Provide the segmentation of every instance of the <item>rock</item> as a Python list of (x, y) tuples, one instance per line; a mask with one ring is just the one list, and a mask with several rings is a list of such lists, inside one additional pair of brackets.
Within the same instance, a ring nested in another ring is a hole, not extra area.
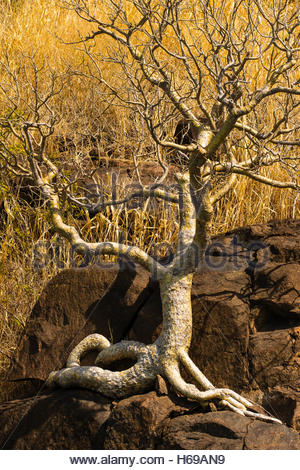
[(162, 430), (161, 437), (157, 449), (193, 450), (197, 449), (206, 450), (218, 449), (227, 450), (269, 450), (300, 449), (300, 437), (296, 432), (282, 425), (253, 420), (228, 411), (220, 411), (203, 414), (195, 414), (176, 417), (167, 421)]
[(272, 414), (277, 417), (285, 423), (295, 429), (300, 430), (300, 390), (293, 390), (293, 388), (277, 386), (268, 393), (265, 393), (263, 400), (263, 406)]
[(115, 406), (107, 423), (106, 434), (104, 444), (104, 448), (109, 450), (138, 449), (155, 449), (155, 444), (156, 432), (161, 422), (169, 416), (171, 411), (175, 409), (175, 405), (168, 396), (157, 396), (155, 392), (151, 392), (146, 394), (134, 396), (122, 400)]
[(61, 449), (102, 449), (105, 431), (105, 424), (110, 414), (110, 401), (99, 394), (85, 390), (58, 390), (48, 395), (42, 395), (27, 399), (13, 401), (0, 405), (0, 445), (2, 449), (34, 450)]
[(250, 423), (247, 429), (247, 433), (245, 437), (244, 446), (243, 450), (300, 450), (300, 438), (298, 433), (284, 426), (276, 424), (270, 424), (266, 427), (266, 423), (257, 420)]
[(208, 272), (203, 274), (197, 272), (193, 281), (192, 297), (193, 319), (193, 331), (190, 352), (191, 358), (216, 386), (232, 388), (240, 392), (247, 390), (249, 382), (249, 373), (247, 359), (247, 354), (249, 338), (249, 312), (248, 293), (249, 279), (244, 272)]
[(158, 396), (167, 395), (168, 395), (169, 391), (169, 389), (168, 385), (166, 381), (162, 376), (158, 375), (157, 374), (155, 390)]
[(275, 262), (279, 263), (300, 261), (300, 220), (286, 219), (288, 220), (272, 220), (264, 224), (256, 224), (251, 226), (243, 227), (226, 233), (226, 237), (235, 236), (242, 245), (246, 243), (248, 247), (254, 247), (256, 243), (258, 256), (264, 260), (264, 262)]
[(251, 297), (251, 302), (256, 305), (262, 307), (266, 310), (270, 310), (273, 314), (300, 321), (300, 264), (296, 263), (281, 264), (269, 263), (265, 267), (254, 274), (253, 283), (253, 287), (254, 293)]
[(133, 323), (132, 324), (127, 337), (131, 340), (138, 341), (142, 342), (146, 344), (152, 344), (156, 340), (159, 335), (161, 331), (162, 325), (162, 308), (159, 288), (157, 288), (147, 300), (141, 308)]
[(253, 386), (258, 385), (261, 389), (269, 391), (271, 389), (278, 386), (292, 387), (296, 390), (300, 390), (300, 327), (291, 330), (286, 329), (263, 332), (259, 332), (250, 337), (249, 350), (249, 358), (251, 365), (251, 375)]
[(176, 449), (180, 450), (239, 449), (300, 449), (300, 437), (296, 432), (283, 425), (268, 423), (244, 417), (229, 411), (199, 412), (199, 404), (172, 396), (159, 396), (154, 392), (133, 396), (113, 403), (99, 394), (86, 390), (69, 389), (71, 390), (59, 390), (46, 394), (42, 394), (30, 399), (16, 400), (0, 405), (0, 447), (7, 450), (51, 450), (75, 449), (121, 450)]
[(113, 342), (117, 342), (124, 337), (142, 305), (151, 294), (155, 285), (150, 280), (148, 273), (142, 269), (99, 269), (95, 267), (83, 269), (70, 269), (61, 272), (50, 281), (39, 298), (27, 322), (26, 327), (19, 346), (17, 356), (8, 375), (8, 380), (27, 379), (45, 379), (52, 370), (61, 368), (64, 364), (68, 355), (75, 345), (89, 334), (97, 332), (104, 335)]

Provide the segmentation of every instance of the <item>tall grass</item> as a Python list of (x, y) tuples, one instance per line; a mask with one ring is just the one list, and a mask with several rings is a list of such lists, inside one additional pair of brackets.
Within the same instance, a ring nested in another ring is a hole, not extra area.
[[(5, 370), (17, 344), (19, 335), (35, 301), (50, 277), (56, 274), (59, 268), (56, 263), (50, 262), (42, 269), (33, 269), (33, 244), (49, 246), (58, 240), (52, 232), (44, 207), (34, 209), (17, 197), (16, 188), (12, 189), (2, 175), (0, 182), (2, 198), (6, 204), (7, 220), (2, 221), (0, 236), (1, 246), (0, 278), (0, 373)], [(61, 36), (71, 42), (78, 37), (78, 30), (84, 36), (91, 32), (91, 25), (84, 23), (70, 11), (60, 9), (58, 0), (0, 0), (0, 53), (6, 53), (16, 61), (20, 54), (30, 54), (34, 51), (37, 63), (47, 62), (47, 66), (61, 72), (68, 66), (84, 71), (86, 66), (80, 48), (61, 43)], [(153, 145), (141, 123), (128, 111), (109, 108), (97, 91), (95, 83), (72, 77), (56, 104), (62, 118), (57, 130), (58, 135), (73, 137), (80, 134), (100, 134), (105, 142), (112, 134), (114, 156), (130, 158), (136, 150), (139, 135), (145, 149), (153, 149)], [(72, 211), (68, 212), (69, 221), (77, 225), (88, 240), (118, 241), (121, 235), (126, 243), (135, 244), (149, 251), (156, 244), (166, 242), (174, 246), (178, 227), (175, 222), (177, 208), (161, 205), (154, 211), (148, 211), (149, 200), (141, 207), (108, 209), (91, 220), (85, 213), (79, 221)], [(217, 206), (213, 223), (214, 233), (224, 232), (235, 227), (262, 222), (275, 218), (300, 218), (300, 202), (292, 191), (275, 189), (269, 186), (263, 186), (244, 177), (239, 177), (234, 188)], [(288, 178), (279, 166), (264, 169), (265, 174), (279, 180)], [(103, 64), (105, 74), (115, 77), (116, 87), (121, 76), (112, 63)], [(276, 107), (275, 101), (263, 112), (262, 121), (271, 118)], [(69, 250), (64, 246), (62, 255), (66, 267), (71, 263)], [(53, 156), (58, 152), (54, 139), (51, 150)], [(107, 47), (107, 43), (102, 41), (98, 47), (98, 52)], [(258, 76), (257, 65), (248, 72)], [(150, 150), (142, 159), (153, 159)], [(56, 158), (72, 158), (72, 152)], [(106, 156), (106, 146), (99, 150)], [(130, 181), (122, 180), (123, 188)]]

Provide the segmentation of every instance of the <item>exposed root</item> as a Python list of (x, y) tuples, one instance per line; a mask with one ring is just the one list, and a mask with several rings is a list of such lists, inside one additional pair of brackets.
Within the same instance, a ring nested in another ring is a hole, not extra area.
[(203, 388), (207, 390), (212, 389), (216, 388), (213, 385), (200, 370), (190, 358), (188, 354), (185, 350), (186, 349), (181, 349), (178, 353), (179, 359), (180, 359), (182, 363), (191, 374)]
[(91, 334), (82, 340), (72, 351), (67, 360), (66, 364), (66, 368), (68, 368), (80, 366), (80, 360), (88, 351), (95, 350), (99, 352), (108, 348), (111, 346), (111, 343), (103, 336), (99, 334)]
[(99, 365), (107, 365), (117, 360), (126, 359), (134, 359), (139, 360), (137, 359), (141, 357), (150, 349), (142, 343), (130, 341), (123, 341), (111, 346), (107, 349), (105, 349), (99, 353), (94, 364)]
[[(163, 375), (172, 384), (176, 391), (185, 397), (206, 404), (211, 401), (216, 401), (220, 407), (225, 407), (239, 414), (271, 422), (281, 423), (278, 419), (251, 411), (254, 405), (248, 400), (228, 388), (215, 388), (189, 357), (185, 349), (181, 349), (176, 355), (167, 357), (160, 353), (160, 349), (157, 343), (152, 345), (146, 345), (142, 343), (131, 341), (123, 341), (113, 345), (103, 336), (98, 334), (94, 334), (87, 337), (76, 346), (70, 355), (65, 369), (51, 373), (46, 383), (50, 388), (56, 385), (66, 388), (78, 386), (99, 392), (106, 396), (113, 398), (119, 398), (143, 392), (153, 387), (157, 374)], [(99, 366), (106, 366), (115, 361), (127, 358), (133, 359), (137, 362), (131, 367), (123, 371), (110, 371)], [(96, 366), (80, 366), (81, 357), (90, 350), (97, 350), (99, 353), (95, 362)], [(179, 367), (180, 361), (204, 390), (199, 390), (195, 385), (185, 382), (180, 373)]]
[[(213, 385), (200, 370), (190, 358), (187, 352), (183, 349), (179, 351), (179, 357), (182, 363), (190, 373), (202, 387), (206, 390), (212, 390), (216, 388)], [(239, 400), (234, 399), (233, 397), (229, 397), (225, 400), (221, 400), (220, 405), (227, 406), (229, 402), (235, 411), (235, 409), (246, 410), (246, 407), (252, 406), (251, 402), (247, 400), (248, 403), (245, 403), (245, 399), (239, 396)], [(243, 400), (241, 402), (240, 398)]]
[(238, 401), (245, 407), (253, 405), (249, 401), (239, 395), (235, 392), (229, 389), (224, 388), (216, 389), (218, 388), (209, 389), (204, 391), (200, 391), (195, 385), (185, 382), (180, 373), (178, 363), (173, 363), (165, 367), (165, 374), (170, 383), (184, 396), (188, 398), (202, 402), (208, 402), (216, 399), (220, 400), (232, 398), (237, 401)]
[[(53, 388), (57, 385), (64, 388), (69, 388), (78, 386), (99, 392), (106, 396), (114, 398), (118, 398), (144, 392), (153, 386), (158, 373), (156, 348), (154, 345), (146, 346), (136, 342), (124, 341), (111, 346), (107, 339), (101, 335), (94, 334), (87, 337), (78, 344), (71, 354), (67, 362), (67, 367), (59, 371), (52, 372), (47, 379), (46, 385)], [(84, 354), (91, 350), (97, 350), (101, 351), (97, 358), (97, 364), (105, 365), (117, 359), (130, 358), (138, 360), (133, 366), (124, 371), (112, 371), (104, 369), (98, 366), (80, 366), (80, 359)]]
[[(216, 389), (212, 384), (199, 369), (190, 358), (187, 352), (183, 348), (178, 354), (180, 359), (182, 363), (191, 374), (196, 380), (205, 390), (210, 391), (214, 390), (217, 394), (215, 398), (222, 398), (219, 403), (220, 406), (226, 407), (235, 412), (244, 416), (247, 416), (269, 422), (273, 422), (281, 424), (283, 423), (281, 421), (273, 417), (255, 412), (248, 409), (249, 408), (253, 408), (254, 404), (247, 400), (243, 397), (229, 389)], [(181, 377), (180, 375), (180, 379), (183, 380)]]

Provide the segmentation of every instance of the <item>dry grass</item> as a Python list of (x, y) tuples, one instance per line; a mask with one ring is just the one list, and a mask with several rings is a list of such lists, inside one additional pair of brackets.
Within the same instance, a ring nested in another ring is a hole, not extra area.
[[(5, 198), (8, 211), (8, 220), (2, 224), (0, 236), (1, 244), (0, 285), (0, 373), (6, 369), (9, 356), (13, 355), (19, 335), (36, 299), (49, 278), (56, 274), (58, 268), (55, 263), (50, 263), (43, 269), (33, 269), (33, 243), (53, 245), (56, 239), (52, 232), (42, 207), (36, 211), (26, 204), (21, 205), (16, 195), (2, 177), (1, 182), (1, 199)], [(0, 0), (0, 47), (17, 60), (18, 54), (30, 54), (34, 50), (37, 63), (47, 62), (48, 66), (62, 72), (68, 64), (84, 70), (82, 51), (62, 43), (58, 38), (63, 37), (71, 40), (76, 38), (78, 29), (83, 34), (88, 34), (90, 26), (81, 22), (75, 15), (68, 11), (59, 9), (57, 0)], [(135, 150), (136, 135), (140, 135), (145, 148), (154, 148), (139, 120), (135, 122), (129, 110), (108, 109), (97, 93), (96, 86), (89, 81), (83, 82), (74, 77), (64, 89), (64, 94), (56, 104), (64, 118), (58, 127), (58, 134), (72, 137), (81, 133), (100, 133), (105, 139), (109, 132), (114, 138), (114, 155), (130, 157)], [(175, 222), (176, 209), (161, 205), (155, 212), (147, 210), (147, 206), (140, 208), (107, 210), (92, 220), (85, 217), (79, 222), (69, 210), (68, 218), (80, 227), (86, 238), (107, 241), (118, 241), (121, 231), (125, 242), (150, 250), (154, 244), (166, 242), (173, 246), (176, 240), (177, 226)], [(213, 225), (215, 234), (243, 225), (263, 222), (275, 218), (300, 218), (300, 209), (293, 193), (261, 185), (241, 176), (233, 191), (218, 204)], [(265, 174), (276, 179), (287, 179), (286, 174), (278, 167), (265, 169)], [(115, 76), (116, 86), (121, 78), (111, 64), (107, 64), (104, 73)], [(70, 252), (64, 247), (62, 256), (66, 266), (70, 263)], [(259, 76), (254, 64), (250, 71), (253, 76)], [(267, 112), (271, 120), (274, 109), (271, 104)], [(57, 150), (53, 140), (52, 153)], [(102, 42), (100, 48), (108, 46)], [(262, 118), (266, 120), (266, 109)], [(148, 150), (148, 158), (152, 157)]]

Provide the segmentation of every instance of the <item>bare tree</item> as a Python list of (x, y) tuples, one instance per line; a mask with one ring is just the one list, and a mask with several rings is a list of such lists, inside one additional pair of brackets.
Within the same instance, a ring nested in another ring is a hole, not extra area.
[[(106, 0), (62, 0), (62, 6), (73, 11), (92, 27), (89, 36), (80, 35), (75, 47), (81, 47), (88, 59), (88, 70), (80, 75), (95, 80), (107, 90), (107, 100), (133, 110), (143, 120), (156, 147), (159, 162), (167, 173), (166, 151), (172, 150), (183, 158), (183, 172), (177, 175), (178, 188), (171, 193), (158, 186), (147, 188), (122, 199), (94, 205), (72, 192), (72, 184), (61, 177), (61, 171), (46, 152), (46, 141), (53, 131), (57, 119), (50, 104), (65, 78), (49, 72), (48, 93), (39, 88), (38, 70), (32, 60), (31, 69), (37, 81), (33, 82), (33, 101), (26, 117), (19, 112), (18, 78), (9, 66), (9, 59), (1, 65), (7, 70), (9, 86), (0, 85), (8, 100), (8, 113), (1, 120), (1, 156), (5, 167), (16, 174), (31, 174), (49, 207), (53, 228), (80, 253), (123, 256), (147, 269), (159, 281), (163, 313), (163, 328), (159, 337), (152, 346), (126, 340), (113, 345), (100, 334), (89, 335), (73, 350), (64, 369), (50, 373), (47, 385), (65, 387), (82, 386), (116, 398), (144, 391), (152, 387), (157, 375), (164, 376), (180, 395), (205, 404), (213, 400), (221, 407), (226, 407), (240, 414), (272, 421), (277, 419), (253, 411), (253, 404), (230, 389), (217, 389), (201, 372), (188, 355), (192, 331), (191, 289), (193, 274), (204, 255), (210, 236), (210, 227), (215, 204), (230, 191), (239, 174), (264, 184), (287, 190), (299, 191), (297, 145), (297, 112), (299, 94), (296, 61), (299, 48), (297, 41), (298, 18), (294, 2), (283, 0), (268, 2), (257, 0), (246, 1), (180, 0)], [(59, 200), (64, 196), (95, 214), (107, 204), (121, 204), (141, 194), (177, 203), (180, 207), (180, 226), (177, 247), (172, 259), (166, 266), (140, 248), (119, 243), (88, 242), (83, 240), (78, 230), (64, 221)], [(135, 366), (118, 373), (100, 367), (122, 358), (136, 359)], [(100, 351), (94, 366), (80, 367), (80, 357), (92, 348)], [(107, 76), (102, 64), (114, 63), (124, 86), (117, 86), (114, 77)], [(18, 139), (26, 155), (21, 162), (11, 150), (8, 139)], [(286, 178), (276, 180), (263, 173), (264, 169), (277, 164)], [(172, 129), (179, 119), (188, 139), (173, 138)], [(187, 383), (181, 376), (180, 364), (188, 371), (200, 387)], [(104, 37), (108, 48), (98, 47)], [(266, 109), (271, 120), (265, 122)]]

